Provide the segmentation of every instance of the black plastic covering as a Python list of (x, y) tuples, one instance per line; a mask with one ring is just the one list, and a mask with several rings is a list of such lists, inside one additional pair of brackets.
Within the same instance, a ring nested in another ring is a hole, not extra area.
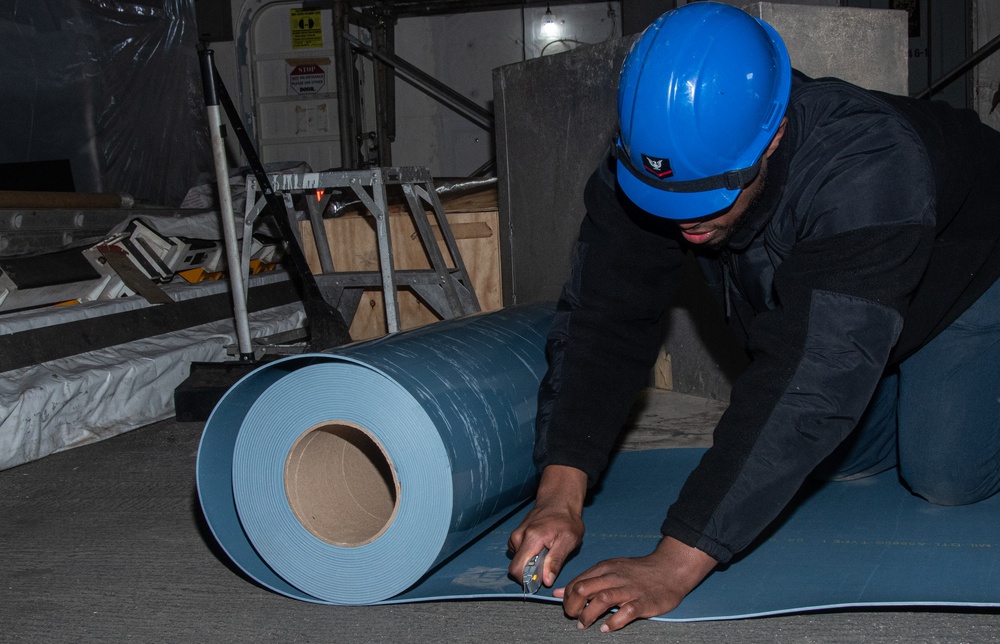
[(0, 163), (69, 159), (76, 189), (83, 192), (126, 192), (141, 202), (176, 207), (199, 172), (213, 167), (198, 66), (194, 0), (31, 0), (0, 3)]

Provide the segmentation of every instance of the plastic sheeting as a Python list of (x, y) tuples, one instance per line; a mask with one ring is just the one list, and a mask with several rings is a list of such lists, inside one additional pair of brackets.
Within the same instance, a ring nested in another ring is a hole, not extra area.
[[(218, 362), (227, 359), (226, 348), (236, 342), (234, 325), (231, 320), (223, 320), (179, 331), (10, 371), (0, 374), (0, 469), (5, 469), (63, 450), (106, 438), (173, 416), (173, 390), (187, 378), (190, 363), (196, 361)], [(254, 338), (303, 328), (305, 318), (301, 304), (295, 303), (251, 314), (251, 332)]]
[[(50, 306), (7, 313), (0, 316), (0, 335), (12, 334), (45, 327), (98, 318), (124, 312), (157, 307), (141, 296), (131, 296), (105, 300), (100, 300), (80, 303), (70, 306)], [(228, 282), (220, 280), (208, 281), (190, 284), (180, 278), (175, 278), (175, 282), (157, 285), (176, 303), (230, 292)], [(251, 288), (288, 281), (291, 288), (291, 276), (281, 268), (251, 276), (247, 288)]]
[(538, 384), (545, 370), (544, 344), (553, 313), (552, 305), (535, 305), (448, 321), (332, 352), (288, 358), (255, 370), (227, 392), (208, 421), (199, 450), (196, 478), (202, 507), (213, 534), (233, 561), (257, 582), (280, 593), (308, 601), (339, 604), (373, 603), (403, 592), (433, 568), (527, 499), (538, 481), (531, 457)]
[(123, 192), (148, 203), (177, 206), (199, 172), (213, 167), (196, 53), (197, 36), (193, 0), (35, 0), (0, 3), (0, 98), (0, 163), (70, 159), (77, 191), (96, 192)]

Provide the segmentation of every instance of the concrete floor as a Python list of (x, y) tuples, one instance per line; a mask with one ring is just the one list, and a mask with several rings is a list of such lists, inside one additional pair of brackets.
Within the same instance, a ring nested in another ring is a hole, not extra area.
[[(205, 531), (195, 495), (194, 464), (202, 424), (165, 421), (123, 435), (0, 472), (0, 642), (561, 642), (1000, 642), (1000, 614), (994, 611), (861, 611), (812, 614), (726, 622), (672, 623), (638, 622), (618, 633), (580, 632), (555, 604), (518, 601), (465, 601), (369, 607), (335, 607), (294, 601), (264, 590), (234, 573)], [(669, 445), (704, 445), (723, 406), (717, 402), (665, 392), (650, 392), (636, 411), (622, 448), (629, 449)]]

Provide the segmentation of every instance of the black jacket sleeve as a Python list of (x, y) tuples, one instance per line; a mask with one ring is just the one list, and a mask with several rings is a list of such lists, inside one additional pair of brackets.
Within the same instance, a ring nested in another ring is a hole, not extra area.
[(882, 374), (901, 330), (909, 293), (914, 289), (930, 252), (930, 234), (927, 226), (869, 228), (798, 246), (775, 274), (775, 289), (781, 305), (753, 319), (748, 348), (754, 360), (734, 385), (729, 406), (714, 433), (713, 444), (685, 484), (677, 501), (671, 506), (661, 531), (724, 562), (744, 548), (772, 521), (795, 494), (806, 477), (857, 425)]
[(615, 178), (609, 160), (605, 159), (588, 182), (583, 196), (587, 211), (573, 254), (571, 275), (563, 289), (546, 348), (549, 366), (540, 386), (535, 455), (539, 469), (551, 464), (568, 465), (585, 471), (592, 485), (606, 465), (610, 451), (638, 390), (645, 386), (661, 340), (661, 320), (675, 286), (683, 256), (678, 240), (668, 223), (638, 209), (617, 191)]

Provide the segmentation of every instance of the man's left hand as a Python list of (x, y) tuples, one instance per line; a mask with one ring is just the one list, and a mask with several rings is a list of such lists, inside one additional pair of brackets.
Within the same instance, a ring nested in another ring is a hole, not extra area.
[(564, 612), (569, 617), (578, 619), (580, 628), (587, 628), (613, 608), (619, 609), (602, 624), (601, 631), (605, 632), (618, 630), (637, 619), (654, 617), (670, 611), (711, 572), (718, 562), (701, 551), (690, 547), (670, 537), (665, 537), (651, 554), (643, 557), (610, 559), (597, 564), (570, 581), (565, 588), (557, 588), (553, 595), (563, 599)]

